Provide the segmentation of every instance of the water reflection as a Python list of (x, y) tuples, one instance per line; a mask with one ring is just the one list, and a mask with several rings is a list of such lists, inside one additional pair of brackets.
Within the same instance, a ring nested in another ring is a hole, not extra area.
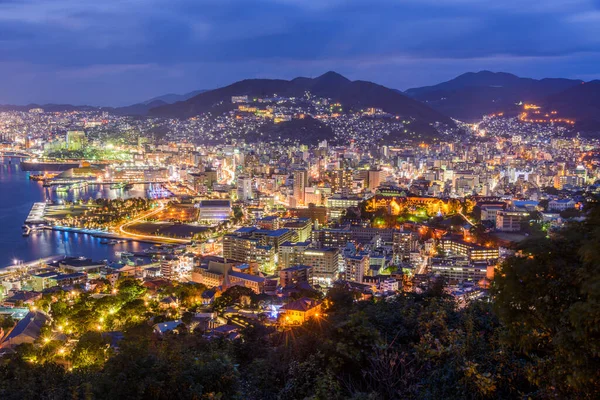
[(81, 189), (71, 190), (67, 193), (58, 193), (50, 187), (43, 187), (42, 183), (29, 180), (28, 172), (21, 171), (18, 158), (0, 158), (0, 268), (10, 265), (14, 259), (29, 261), (53, 255), (84, 256), (99, 260), (116, 258), (115, 253), (124, 251), (133, 252), (141, 251), (151, 245), (135, 242), (127, 242), (114, 245), (100, 244), (100, 239), (84, 234), (50, 231), (37, 232), (28, 237), (21, 237), (21, 227), (34, 202), (67, 200), (71, 201), (93, 199), (104, 197), (112, 199), (119, 198), (144, 197), (146, 192), (145, 185), (135, 185), (129, 190), (111, 188), (110, 185), (101, 185), (93, 184)]

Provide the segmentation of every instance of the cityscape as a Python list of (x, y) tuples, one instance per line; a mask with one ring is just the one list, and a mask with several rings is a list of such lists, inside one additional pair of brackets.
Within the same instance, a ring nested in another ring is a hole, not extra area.
[[(28, 86), (30, 100), (0, 105), (0, 399), (595, 399), (600, 397), (600, 307), (600, 83), (598, 71), (546, 67), (530, 78), (475, 63), (456, 74), (398, 88), (366, 66), (364, 77), (334, 56), (319, 72), (296, 76), (282, 50), (268, 50), (283, 58), (280, 69), (230, 74), (227, 83), (206, 79), (206, 90), (194, 87), (136, 102), (100, 100), (83, 106), (84, 92), (68, 87), (51, 102)], [(347, 12), (341, 5), (267, 1), (256, 9), (275, 13), (292, 6), (316, 26), (329, 11)], [(0, 8), (18, 19), (28, 9), (0, 1)], [(108, 1), (103, 12), (125, 16), (131, 4), (116, 12)], [(583, 12), (584, 17), (598, 21), (597, 9)], [(124, 79), (119, 85), (130, 91), (139, 86)], [(39, 12), (48, 17), (58, 12), (43, 5)], [(156, 77), (155, 94), (167, 82)], [(508, 9), (494, 12), (520, 19)], [(479, 43), (473, 38), (464, 44), (476, 49)], [(567, 78), (549, 78), (559, 69)], [(77, 11), (97, 13), (78, 4)]]

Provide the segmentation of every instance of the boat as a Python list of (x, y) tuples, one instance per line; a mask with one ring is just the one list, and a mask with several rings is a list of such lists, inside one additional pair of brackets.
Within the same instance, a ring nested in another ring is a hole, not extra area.
[(26, 225), (23, 225), (22, 228), (22, 236), (25, 237), (30, 236), (31, 229)]
[(113, 240), (108, 241), (108, 244), (111, 245), (115, 245), (119, 243), (118, 241), (113, 239)]
[(50, 179), (55, 177), (58, 175), (55, 173), (45, 173), (43, 174), (31, 174), (29, 175), (29, 179), (35, 181), (45, 181), (48, 179)]
[(109, 240), (107, 239), (102, 239), (101, 241), (100, 239), (100, 244), (109, 244)]
[(70, 187), (65, 185), (60, 185), (55, 188), (56, 192), (63, 193), (67, 193), (69, 191)]
[(86, 181), (81, 181), (83, 182), (78, 182), (72, 185), (71, 184), (71, 189), (75, 189), (76, 190), (85, 188), (88, 186), (88, 182)]
[(124, 182), (117, 182), (119, 183), (114, 183), (110, 185), (110, 188), (113, 189), (123, 189), (128, 185)]
[(120, 254), (121, 258), (135, 257), (134, 256), (134, 254), (130, 252), (121, 252)]

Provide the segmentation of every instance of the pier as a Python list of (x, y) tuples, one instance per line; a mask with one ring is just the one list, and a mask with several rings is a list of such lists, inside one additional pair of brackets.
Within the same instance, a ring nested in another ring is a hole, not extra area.
[(55, 255), (24, 263), (15, 260), (15, 263), (11, 265), (3, 267), (4, 268), (0, 267), (0, 273), (13, 273), (18, 272), (32, 268), (40, 268), (52, 262), (64, 259), (65, 255)]
[(183, 239), (156, 237), (156, 240), (150, 236), (137, 235), (140, 237), (133, 237), (130, 235), (119, 234), (98, 230), (81, 228), (58, 226), (52, 226), (50, 229), (57, 231), (87, 234), (95, 237), (136, 242), (139, 242), (155, 244), (187, 244), (191, 243), (191, 240)]
[(25, 221), (25, 225), (27, 225), (30, 229), (32, 225), (46, 224), (44, 217), (47, 204), (44, 202), (37, 202), (33, 204), (33, 205)]

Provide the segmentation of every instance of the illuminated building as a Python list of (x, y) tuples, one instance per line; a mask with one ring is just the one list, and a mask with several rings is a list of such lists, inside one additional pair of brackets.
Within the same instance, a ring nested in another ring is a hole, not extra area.
[(81, 150), (85, 146), (86, 142), (86, 137), (84, 131), (76, 130), (67, 131), (66, 139), (67, 149), (70, 150)]
[(416, 236), (410, 232), (401, 232), (397, 231), (392, 234), (393, 263), (397, 264), (408, 261), (410, 257), (411, 252), (416, 248), (417, 240)]
[(496, 215), (496, 230), (504, 232), (517, 232), (521, 230), (521, 224), (527, 221), (530, 217), (529, 212), (521, 211), (498, 211)]
[(484, 261), (479, 261), (471, 262), (465, 257), (451, 257), (449, 258), (433, 258), (431, 261), (431, 271), (435, 274), (443, 276), (452, 282), (457, 282), (470, 281), (477, 282), (481, 279), (486, 277), (488, 273), (488, 268), (494, 268)]
[(469, 243), (457, 238), (443, 238), (440, 242), (441, 247), (444, 251), (463, 256), (467, 258), (469, 262), (476, 261), (496, 260), (499, 256), (499, 248), (489, 248), (472, 243)]
[(291, 285), (303, 282), (310, 283), (312, 282), (312, 272), (313, 268), (310, 266), (302, 265), (296, 265), (283, 269), (279, 271), (280, 285), (281, 287), (285, 287)]
[(302, 253), (301, 262), (303, 265), (307, 265), (313, 267), (313, 285), (317, 284), (323, 287), (331, 287), (334, 281), (338, 279), (339, 272), (341, 271), (342, 259), (341, 254), (339, 249), (332, 248), (322, 249), (316, 249), (308, 248)]
[(242, 201), (247, 201), (253, 199), (253, 195), (252, 178), (245, 176), (240, 176), (237, 180), (237, 191), (238, 199)]
[(307, 240), (311, 237), (312, 227), (313, 226), (310, 219), (306, 218), (301, 218), (294, 220), (290, 220), (283, 223), (283, 228), (288, 229), (296, 233), (297, 237), (296, 236), (296, 241), (302, 242)]
[(349, 229), (321, 229), (323, 230), (313, 231), (312, 234), (312, 241), (319, 247), (326, 247), (341, 248), (345, 247), (347, 243), (351, 240), (351, 233)]
[(306, 205), (312, 204), (317, 205), (322, 205), (323, 203), (323, 192), (320, 188), (316, 187), (307, 187), (305, 188), (304, 197), (304, 201)]
[(349, 207), (357, 207), (362, 200), (361, 198), (357, 197), (344, 197), (340, 195), (335, 195), (328, 198), (327, 201), (327, 208), (335, 208), (346, 209)]
[(231, 202), (228, 200), (202, 200), (199, 204), (199, 222), (206, 224), (215, 224), (227, 220), (230, 216), (232, 211), (231, 206)]
[(343, 192), (348, 193), (351, 191), (353, 180), (353, 174), (351, 169), (341, 169), (333, 171), (332, 176), (332, 193), (341, 193)]
[(321, 314), (321, 302), (305, 297), (289, 303), (280, 308), (281, 315), (280, 313), (281, 322), (285, 324), (301, 324), (313, 317), (318, 318)]
[(557, 200), (551, 200), (548, 204), (548, 209), (551, 211), (563, 211), (568, 209), (575, 208), (576, 202), (571, 199), (561, 199)]
[(364, 275), (369, 271), (370, 263), (370, 259), (368, 254), (359, 254), (357, 255), (345, 257), (344, 278), (345, 280), (349, 281), (362, 283)]
[(374, 193), (381, 184), (385, 178), (384, 173), (382, 170), (378, 169), (374, 170), (369, 170), (368, 173), (368, 189), (372, 192)]
[(294, 177), (293, 192), (294, 199), (296, 200), (296, 204), (301, 205), (305, 205), (305, 189), (308, 184), (308, 174), (307, 170), (303, 169), (295, 170), (293, 174)]
[(244, 236), (230, 235), (232, 234), (223, 236), (223, 258), (227, 261), (236, 261), (246, 263), (256, 263), (266, 270), (272, 270), (275, 265), (275, 250), (272, 246), (262, 245), (259, 239)]
[(238, 96), (232, 96), (231, 99), (232, 103), (247, 103), (248, 101), (248, 96), (246, 95), (242, 95)]
[(210, 261), (207, 266), (194, 267), (194, 271), (191, 278), (194, 282), (203, 284), (209, 287), (222, 287), (224, 290), (229, 287), (238, 285), (247, 287), (251, 289), (256, 293), (262, 293), (264, 288), (265, 278), (233, 270), (233, 264)]
[(288, 268), (301, 262), (301, 256), (304, 251), (310, 246), (310, 242), (306, 241), (307, 242), (295, 242), (297, 243), (287, 242), (283, 243), (279, 246), (278, 255), (278, 259), (277, 268), (281, 270)]

